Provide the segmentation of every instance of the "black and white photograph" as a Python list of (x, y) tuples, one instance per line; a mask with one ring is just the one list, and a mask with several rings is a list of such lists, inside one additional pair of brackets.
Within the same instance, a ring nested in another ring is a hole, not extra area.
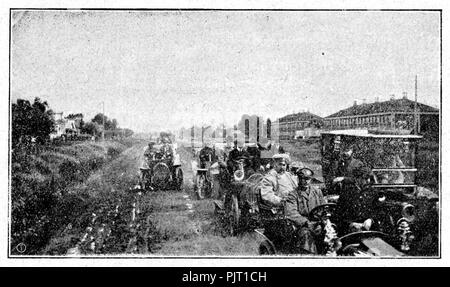
[(32, 8), (9, 8), (9, 124), (5, 133), (8, 139), (8, 215), (7, 253), (9, 259), (43, 258), (114, 259), (219, 259), (227, 258), (260, 260), (275, 259), (349, 260), (358, 259), (438, 259), (442, 258), (442, 155), (442, 11), (438, 9), (315, 9), (129, 8)]

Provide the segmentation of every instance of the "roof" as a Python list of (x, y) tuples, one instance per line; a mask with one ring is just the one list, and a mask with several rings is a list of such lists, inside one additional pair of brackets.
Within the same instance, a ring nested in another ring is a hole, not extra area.
[(319, 116), (308, 112), (299, 112), (301, 113), (290, 114), (280, 118), (279, 121), (288, 121), (292, 120), (309, 121), (315, 119), (323, 119)]
[[(399, 99), (394, 99), (386, 101), (355, 105), (328, 116), (324, 118), (344, 117), (347, 116), (363, 115), (379, 113), (400, 112), (414, 112), (414, 106), (415, 102), (411, 100), (404, 98)], [(420, 103), (417, 103), (417, 109), (419, 113), (428, 112), (434, 113), (438, 113), (439, 109)]]
[(343, 135), (352, 136), (366, 137), (377, 138), (409, 138), (409, 139), (413, 138), (417, 139), (422, 138), (422, 136), (416, 135), (408, 135), (388, 134), (375, 134), (369, 133), (369, 131), (368, 130), (360, 129), (355, 129), (353, 130), (334, 130), (330, 131), (322, 132), (322, 134)]

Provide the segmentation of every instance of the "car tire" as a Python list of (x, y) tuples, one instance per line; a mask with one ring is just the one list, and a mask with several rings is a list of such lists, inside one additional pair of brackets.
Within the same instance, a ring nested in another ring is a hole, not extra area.
[(237, 195), (233, 194), (231, 197), (230, 207), (229, 222), (229, 229), (230, 233), (232, 236), (236, 236), (238, 234), (240, 226), (241, 215), (241, 211), (239, 205), (239, 201)]
[(265, 240), (260, 244), (259, 249), (259, 254), (262, 255), (274, 255), (276, 253), (274, 248), (272, 244), (267, 240)]

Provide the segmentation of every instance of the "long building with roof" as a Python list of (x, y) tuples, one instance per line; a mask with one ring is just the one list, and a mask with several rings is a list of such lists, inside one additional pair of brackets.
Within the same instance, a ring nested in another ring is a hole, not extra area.
[(323, 120), (320, 116), (313, 114), (309, 112), (301, 112), (287, 115), (283, 117), (278, 120), (279, 124), (279, 136), (280, 140), (290, 140), (295, 138), (298, 131), (304, 130), (308, 128), (319, 128), (323, 125)]
[(417, 107), (415, 102), (408, 99), (405, 94), (402, 98), (398, 99), (392, 98), (386, 101), (378, 101), (371, 103), (365, 103), (359, 104), (355, 103), (350, 107), (337, 112), (324, 118), (324, 128), (328, 130), (343, 129), (357, 129), (361, 128), (378, 130), (395, 131), (403, 131), (408, 134), (414, 130), (415, 112), (417, 117), (417, 132), (420, 134), (429, 133), (439, 133), (439, 109), (417, 102)]

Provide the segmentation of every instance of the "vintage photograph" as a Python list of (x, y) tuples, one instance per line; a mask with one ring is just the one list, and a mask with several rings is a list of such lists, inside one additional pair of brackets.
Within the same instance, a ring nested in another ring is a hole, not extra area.
[(203, 258), (379, 258), (441, 258), (441, 113), (442, 33), (441, 10), (324, 10), (176, 9), (31, 9), (12, 8), (10, 12), (9, 122), (9, 203), (8, 258), (106, 258), (150, 257)]

